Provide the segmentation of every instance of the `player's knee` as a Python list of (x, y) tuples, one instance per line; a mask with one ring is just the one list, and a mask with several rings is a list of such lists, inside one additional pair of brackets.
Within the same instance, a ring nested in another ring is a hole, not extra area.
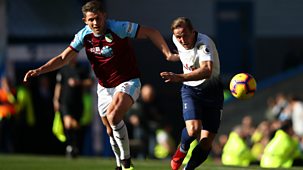
[(111, 125), (115, 125), (119, 123), (120, 123), (120, 122), (123, 118), (123, 114), (121, 114), (118, 110), (114, 109), (108, 114), (107, 118), (108, 116), (108, 120)]
[(113, 136), (113, 130), (109, 127), (107, 127), (107, 133), (109, 136)]
[(192, 137), (197, 137), (195, 138), (199, 137), (200, 133), (200, 129), (198, 128), (192, 127), (187, 129), (188, 133), (189, 136)]

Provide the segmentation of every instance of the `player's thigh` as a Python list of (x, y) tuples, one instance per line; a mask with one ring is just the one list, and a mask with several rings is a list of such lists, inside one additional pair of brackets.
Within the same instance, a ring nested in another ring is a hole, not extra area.
[(222, 109), (218, 107), (219, 108), (204, 108), (206, 107), (202, 108), (202, 122), (203, 130), (206, 130), (215, 134), (217, 133), (220, 127), (222, 115)]
[(108, 88), (102, 87), (102, 86), (98, 84), (97, 88), (98, 102), (98, 111), (101, 118), (106, 116), (107, 111), (109, 106), (113, 99), (114, 92), (114, 88)]
[(125, 114), (130, 108), (134, 102), (133, 101), (130, 95), (127, 94), (123, 92), (116, 92), (111, 103), (109, 106), (107, 114), (109, 116), (114, 116), (111, 114), (115, 114), (113, 115), (117, 116), (119, 115), (124, 116), (124, 112)]
[(128, 81), (122, 83), (116, 87), (115, 87), (114, 91), (114, 95), (112, 101), (109, 106), (107, 112), (108, 117), (110, 120), (113, 116), (114, 119), (119, 119), (116, 121), (122, 120), (122, 119), (124, 115), (130, 108), (134, 102), (138, 99), (140, 92), (141, 87), (141, 83), (139, 79), (138, 78), (136, 79), (132, 79)]

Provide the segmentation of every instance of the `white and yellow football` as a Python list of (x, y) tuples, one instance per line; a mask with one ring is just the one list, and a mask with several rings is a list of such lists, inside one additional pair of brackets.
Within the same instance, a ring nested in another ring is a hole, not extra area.
[(255, 78), (251, 75), (247, 73), (241, 73), (237, 74), (231, 79), (229, 87), (230, 87), (230, 91), (233, 96), (238, 99), (249, 99), (254, 96), (255, 92), (256, 92), (257, 84)]

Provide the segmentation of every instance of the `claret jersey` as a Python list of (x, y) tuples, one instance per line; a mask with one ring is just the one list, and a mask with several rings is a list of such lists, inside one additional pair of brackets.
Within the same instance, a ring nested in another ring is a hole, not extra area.
[(139, 26), (138, 24), (124, 21), (107, 20), (106, 25), (106, 32), (104, 35), (100, 35), (96, 36), (89, 27), (88, 24), (81, 30), (76, 34), (73, 40), (70, 44), (70, 47), (74, 50), (78, 52), (84, 47), (86, 52), (88, 59), (97, 78), (100, 85), (108, 88), (115, 87), (123, 82), (134, 78), (138, 78), (140, 75), (135, 56), (133, 47), (131, 46), (129, 38), (135, 38)]

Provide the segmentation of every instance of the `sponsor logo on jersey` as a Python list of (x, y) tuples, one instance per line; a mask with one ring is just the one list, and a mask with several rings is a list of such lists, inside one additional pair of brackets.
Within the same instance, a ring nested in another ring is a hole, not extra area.
[(183, 65), (184, 68), (190, 71), (192, 71), (198, 68), (196, 68), (196, 67), (192, 65), (193, 66), (189, 66), (188, 64)]
[(111, 57), (113, 55), (113, 51), (111, 47), (107, 46), (104, 46), (104, 48), (103, 46), (101, 50), (100, 47), (96, 47), (90, 48), (90, 52), (95, 53), (93, 54), (101, 55), (105, 57)]
[(92, 47), (94, 48), (90, 48), (89, 51), (95, 54), (100, 55), (101, 55), (101, 52), (100, 47)]
[(111, 47), (107, 46), (103, 46), (105, 47), (102, 47), (101, 52), (102, 55), (106, 57), (111, 57), (113, 55), (113, 51)]

